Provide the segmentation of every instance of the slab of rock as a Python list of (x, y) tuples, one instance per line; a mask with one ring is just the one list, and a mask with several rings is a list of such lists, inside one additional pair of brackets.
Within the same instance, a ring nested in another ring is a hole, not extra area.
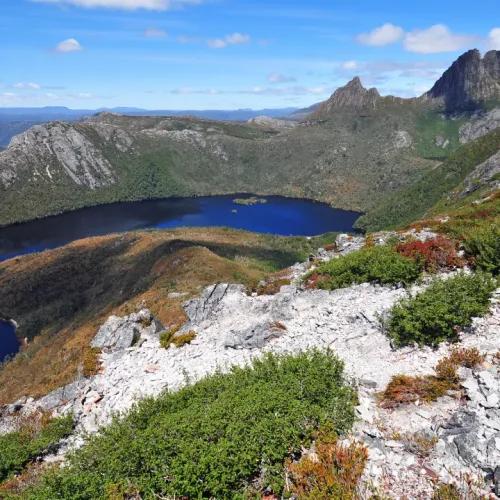
[(156, 320), (149, 310), (143, 308), (139, 313), (135, 313), (125, 317), (111, 316), (101, 328), (96, 336), (91, 343), (91, 347), (102, 349), (113, 349), (120, 350), (128, 348), (136, 344), (143, 335), (154, 335), (165, 329), (158, 320)]

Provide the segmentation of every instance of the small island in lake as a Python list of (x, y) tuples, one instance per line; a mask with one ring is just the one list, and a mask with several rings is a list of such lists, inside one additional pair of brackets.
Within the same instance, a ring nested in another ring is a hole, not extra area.
[(263, 204), (267, 203), (267, 200), (263, 198), (259, 198), (254, 196), (255, 197), (245, 198), (238, 198), (233, 200), (233, 203), (240, 205), (253, 205), (259, 203)]

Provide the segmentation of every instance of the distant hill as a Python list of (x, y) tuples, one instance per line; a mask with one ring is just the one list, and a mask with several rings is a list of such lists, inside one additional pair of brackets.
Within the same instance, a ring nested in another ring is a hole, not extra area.
[[(448, 189), (465, 180), (496, 146), (496, 142), (480, 142), (485, 148), (470, 156), (466, 164), (453, 154), (464, 142), (473, 141), (498, 128), (498, 111), (486, 113), (480, 108), (495, 105), (496, 83), (491, 83), (500, 73), (497, 63), (500, 52), (490, 52), (482, 59), (478, 51), (471, 51), (458, 59), (428, 94), (418, 98), (405, 99), (392, 96), (381, 96), (377, 89), (366, 89), (357, 77), (335, 91), (329, 99), (308, 109), (313, 111), (296, 126), (275, 120), (276, 116), (291, 115), (286, 120), (296, 120), (302, 110), (287, 108), (278, 110), (194, 111), (147, 111), (117, 107), (114, 112), (105, 111), (79, 121), (75, 118), (81, 111), (64, 108), (28, 109), (40, 119), (41, 114), (66, 115), (67, 119), (36, 126), (13, 139), (7, 149), (0, 154), (0, 226), (101, 203), (168, 197), (250, 192), (261, 195), (277, 194), (326, 201), (337, 207), (366, 212), (359, 225), (364, 228), (395, 226), (402, 221), (413, 220), (426, 208), (426, 203), (409, 203), (408, 194), (417, 192), (422, 199), (432, 186), (432, 198), (439, 199)], [(488, 163), (478, 171), (478, 178), (488, 180), (497, 173), (496, 166)], [(473, 102), (475, 111), (449, 114), (449, 103), (455, 106)], [(21, 109), (5, 110), (0, 113), (15, 113), (19, 120)], [(393, 205), (375, 212), (389, 199), (393, 199)], [(209, 121), (199, 116), (213, 116)], [(235, 123), (244, 117), (246, 123)]]
[(287, 118), (296, 121), (301, 121), (308, 117), (310, 115), (320, 107), (323, 103), (324, 102), (320, 102), (314, 104), (307, 108), (300, 109), (293, 112)]
[(152, 116), (156, 117), (167, 116), (192, 116), (206, 119), (232, 121), (244, 123), (259, 116), (267, 116), (271, 118), (285, 118), (298, 109), (294, 107), (273, 109), (254, 110), (250, 109), (228, 110), (149, 110), (132, 107), (118, 107), (110, 109), (102, 108), (94, 110), (72, 109), (65, 107), (44, 107), (40, 108), (0, 108), (0, 147), (7, 147), (12, 137), (25, 131), (35, 125), (55, 121), (75, 122), (83, 118), (89, 117), (103, 111), (108, 111), (128, 116)]
[(45, 122), (57, 120), (72, 121), (87, 117), (103, 111), (108, 111), (130, 116), (180, 116), (189, 115), (207, 119), (236, 121), (245, 122), (253, 118), (264, 115), (275, 118), (281, 118), (289, 115), (299, 108), (293, 107), (274, 109), (265, 109), (257, 110), (249, 109), (227, 110), (152, 110), (130, 107), (102, 108), (93, 110), (85, 109), (72, 109), (65, 107), (43, 107), (39, 108), (0, 108), (0, 122), (13, 121), (32, 121)]

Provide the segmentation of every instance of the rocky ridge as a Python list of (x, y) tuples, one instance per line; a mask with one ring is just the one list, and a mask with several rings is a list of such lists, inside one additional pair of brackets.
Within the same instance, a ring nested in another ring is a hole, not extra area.
[(484, 136), (500, 127), (500, 108), (495, 108), (477, 119), (472, 120), (462, 125), (459, 131), (459, 141), (463, 144), (471, 142)]
[(265, 116), (260, 116), (249, 120), (247, 123), (254, 126), (274, 129), (279, 130), (296, 128), (294, 127), (298, 126), (297, 122), (288, 120), (282, 120)]
[(500, 73), (499, 69), (500, 51), (489, 51), (483, 59), (479, 50), (475, 49), (467, 52), (458, 58), (429, 91), (422, 97), (429, 100), (438, 100), (451, 110), (458, 108), (465, 107), (485, 101), (491, 101), (500, 99)]
[[(145, 309), (124, 318), (110, 317), (97, 334), (92, 345), (102, 349), (100, 372), (91, 378), (79, 377), (74, 383), (53, 392), (39, 400), (25, 399), (0, 409), (0, 434), (13, 429), (15, 412), (30, 413), (38, 406), (62, 416), (70, 411), (75, 416), (78, 431), (59, 449), (59, 456), (49, 457), (49, 461), (61, 461), (68, 447), (79, 446), (82, 441), (80, 431), (97, 432), (100, 425), (108, 425), (115, 413), (128, 410), (137, 400), (182, 387), (188, 380), (196, 380), (219, 369), (227, 370), (234, 365), (244, 365), (252, 358), (265, 352), (294, 353), (310, 348), (331, 348), (345, 361), (347, 372), (359, 389), (358, 421), (352, 436), (365, 442), (369, 449), (369, 463), (365, 473), (366, 484), (373, 483), (399, 498), (429, 498), (433, 479), (448, 481), (459, 472), (468, 471), (491, 482), (496, 468), (500, 463), (500, 371), (494, 356), (498, 351), (498, 334), (500, 326), (500, 289), (488, 317), (476, 320), (473, 328), (462, 335), (461, 346), (475, 347), (489, 355), (489, 362), (476, 371), (462, 370), (462, 395), (453, 393), (428, 406), (417, 404), (392, 410), (380, 408), (377, 404), (377, 394), (395, 374), (430, 374), (436, 363), (450, 352), (450, 346), (443, 344), (437, 349), (411, 347), (394, 350), (376, 318), (407, 293), (403, 289), (364, 284), (337, 291), (303, 290), (297, 282), (309, 266), (305, 262), (288, 269), (293, 285), (282, 287), (278, 295), (248, 296), (242, 285), (218, 284), (207, 288), (200, 298), (185, 302), (185, 310), (189, 319), (179, 332), (195, 331), (197, 335), (191, 344), (178, 348), (162, 349), (158, 339), (164, 327)], [(336, 243), (336, 251), (318, 250), (317, 259), (326, 260), (360, 249), (365, 238), (340, 235)], [(436, 443), (429, 456), (421, 456), (407, 436), (420, 434), (432, 437)], [(433, 237), (433, 233), (423, 231), (414, 235), (423, 240)], [(381, 245), (390, 234), (381, 234), (374, 242)]]
[(464, 187), (461, 194), (463, 196), (469, 195), (477, 189), (486, 185), (492, 190), (500, 188), (500, 151), (483, 163), (477, 166), (471, 174), (464, 180)]

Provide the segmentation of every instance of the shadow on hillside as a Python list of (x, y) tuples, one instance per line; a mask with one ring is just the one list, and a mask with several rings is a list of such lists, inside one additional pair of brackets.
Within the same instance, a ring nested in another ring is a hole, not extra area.
[(177, 239), (165, 242), (152, 243), (151, 248), (131, 256), (127, 255), (132, 245), (138, 242), (140, 235), (126, 238), (118, 236), (109, 243), (95, 246), (71, 246), (56, 250), (56, 258), (51, 251), (26, 257), (18, 263), (7, 267), (0, 277), (0, 294), (1, 314), (13, 318), (19, 323), (18, 336), (32, 340), (43, 332), (45, 336), (50, 336), (71, 325), (75, 327), (88, 321), (105, 309), (117, 307), (146, 291), (153, 285), (157, 277), (152, 275), (153, 266), (161, 259), (189, 247), (204, 247), (221, 257), (232, 260), (237, 256), (265, 263), (277, 269), (284, 268), (300, 260), (301, 256), (297, 251), (202, 241), (194, 239)]

